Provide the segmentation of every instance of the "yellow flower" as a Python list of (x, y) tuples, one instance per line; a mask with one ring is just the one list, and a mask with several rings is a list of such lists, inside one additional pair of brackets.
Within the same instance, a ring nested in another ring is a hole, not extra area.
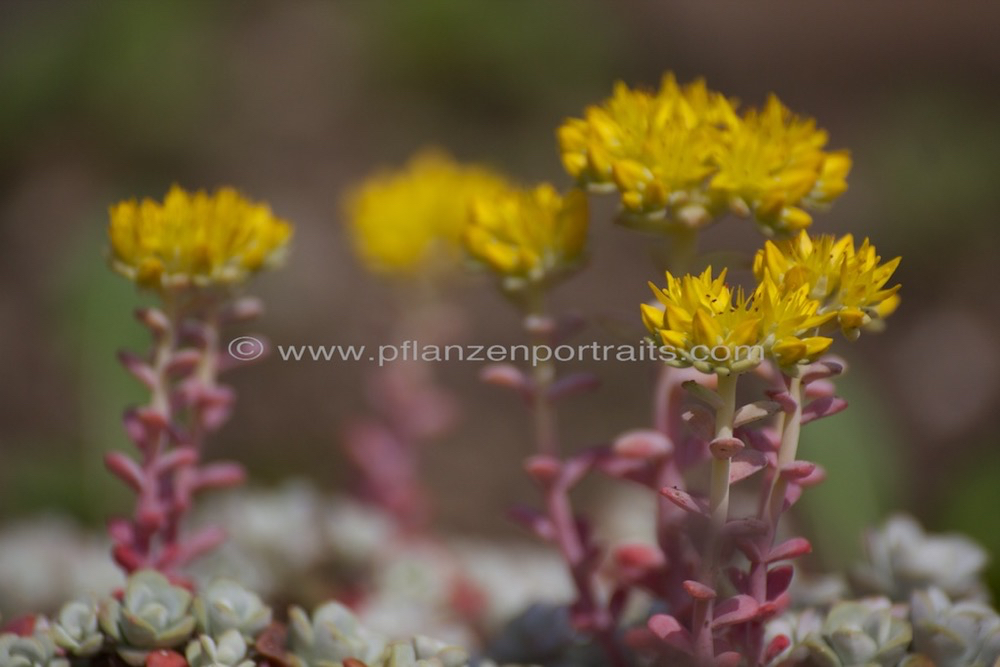
[(124, 201), (110, 207), (111, 268), (142, 286), (160, 289), (230, 285), (244, 281), (252, 274), (279, 261), (293, 232), (290, 224), (274, 216), (267, 205), (248, 201), (232, 188), (221, 188), (211, 195), (201, 191), (190, 193), (174, 185), (161, 203), (149, 199)]
[(629, 213), (661, 218), (670, 213), (678, 221), (697, 226), (709, 220), (706, 204), (699, 195), (698, 187), (712, 172), (712, 153), (725, 128), (736, 121), (733, 104), (721, 95), (708, 90), (703, 79), (680, 88), (672, 74), (666, 74), (657, 93), (629, 89), (623, 82), (616, 83), (612, 97), (601, 105), (587, 107), (584, 119), (568, 119), (557, 132), (563, 163), (566, 169), (580, 184), (596, 190), (620, 189), (624, 209)]
[(726, 142), (718, 146), (715, 158), (717, 169), (709, 184), (709, 190), (715, 196), (724, 198), (733, 210), (750, 212), (766, 229), (783, 233), (794, 232), (809, 226), (812, 220), (805, 208), (815, 208), (830, 202), (846, 190), (846, 176), (851, 163), (847, 152), (826, 153), (823, 149), (827, 141), (827, 132), (816, 128), (814, 119), (795, 116), (772, 94), (763, 110), (746, 112), (740, 123), (733, 126)]
[(812, 222), (808, 211), (826, 206), (847, 189), (846, 178), (851, 162), (847, 152), (824, 152), (827, 134), (816, 128), (813, 120), (795, 116), (773, 95), (763, 110), (750, 110), (739, 117), (732, 101), (708, 89), (702, 79), (681, 88), (669, 73), (656, 93), (630, 89), (624, 84), (616, 83), (612, 97), (600, 105), (587, 107), (583, 118), (567, 119), (557, 133), (564, 168), (582, 185), (598, 191), (619, 190), (623, 211), (622, 221), (633, 226), (660, 228), (674, 224), (697, 227), (711, 223), (730, 210), (742, 215), (753, 215), (768, 233), (785, 233), (806, 227)]
[(464, 234), (465, 245), (472, 258), (484, 264), (503, 277), (505, 288), (516, 289), (550, 280), (574, 266), (581, 257), (585, 246), (588, 222), (588, 205), (585, 193), (575, 189), (562, 197), (550, 184), (543, 184), (529, 190), (510, 188), (498, 194), (478, 196), (473, 200), (470, 222)]
[(663, 310), (647, 303), (641, 306), (642, 318), (647, 328), (662, 341), (674, 357), (666, 361), (675, 366), (693, 366), (702, 372), (726, 375), (751, 370), (767, 356), (783, 367), (816, 359), (829, 348), (832, 339), (811, 334), (830, 317), (818, 313), (818, 302), (809, 298), (805, 289), (791, 292), (781, 291), (771, 282), (765, 279), (749, 297), (742, 289), (732, 289), (725, 284), (726, 270), (713, 278), (710, 266), (700, 276), (686, 275), (680, 279), (667, 272), (667, 286), (662, 289), (650, 284)]
[(484, 167), (460, 165), (447, 155), (437, 151), (426, 151), (417, 155), (401, 170), (376, 174), (347, 195), (345, 205), (349, 227), (355, 250), (367, 267), (374, 271), (387, 274), (410, 274), (431, 269), (454, 268), (461, 257), (461, 236), (468, 219), (471, 198), (477, 195), (499, 191), (506, 184), (501, 176)]
[(754, 273), (760, 280), (766, 274), (784, 290), (806, 289), (811, 297), (819, 302), (820, 312), (834, 315), (845, 336), (852, 339), (857, 337), (862, 327), (870, 327), (891, 314), (898, 306), (900, 285), (885, 287), (901, 261), (898, 257), (882, 265), (875, 249), (867, 239), (856, 249), (853, 237), (849, 234), (838, 239), (828, 234), (814, 239), (802, 231), (796, 238), (776, 243), (769, 240), (754, 258)]

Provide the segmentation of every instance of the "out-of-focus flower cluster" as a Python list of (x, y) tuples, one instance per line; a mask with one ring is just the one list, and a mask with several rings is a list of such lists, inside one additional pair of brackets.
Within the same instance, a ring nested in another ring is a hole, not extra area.
[(808, 227), (813, 221), (808, 211), (825, 207), (846, 190), (851, 161), (846, 151), (826, 151), (827, 133), (816, 127), (815, 120), (794, 114), (772, 95), (762, 109), (749, 109), (740, 114), (737, 103), (708, 88), (702, 79), (681, 87), (672, 74), (665, 75), (657, 92), (632, 89), (623, 83), (616, 84), (610, 99), (587, 108), (582, 118), (567, 119), (557, 133), (564, 168), (581, 185), (597, 191), (618, 189), (624, 213), (623, 222), (643, 227), (682, 225), (695, 228), (707, 225), (728, 211), (754, 218), (767, 233), (789, 233)]
[(417, 155), (401, 170), (379, 172), (349, 193), (344, 202), (352, 240), (357, 253), (369, 268), (383, 274), (411, 275), (419, 271), (439, 272), (455, 266), (461, 257), (461, 241), (468, 219), (471, 203), (474, 198), (502, 192), (509, 187), (504, 177), (487, 167), (478, 165), (460, 165), (442, 151), (426, 151)]

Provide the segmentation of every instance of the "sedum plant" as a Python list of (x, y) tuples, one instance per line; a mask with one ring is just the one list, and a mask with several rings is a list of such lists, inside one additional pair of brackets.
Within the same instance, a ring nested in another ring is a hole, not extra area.
[(850, 573), (853, 585), (860, 593), (885, 595), (896, 601), (908, 601), (913, 594), (934, 587), (952, 598), (985, 597), (981, 576), (988, 559), (985, 549), (963, 535), (929, 535), (911, 516), (897, 515), (889, 518), (881, 527), (867, 531), (864, 542), (866, 558), (852, 569)]
[(77, 600), (65, 604), (60, 610), (53, 624), (52, 631), (52, 637), (57, 645), (71, 655), (81, 657), (89, 657), (101, 650), (105, 639), (99, 628), (99, 614), (97, 605), (90, 601)]
[(329, 602), (317, 608), (311, 617), (299, 607), (292, 607), (289, 613), (289, 631), (290, 663), (295, 667), (329, 667), (338, 666), (346, 660), (352, 658), (366, 663), (375, 660), (386, 647), (386, 639), (376, 633), (368, 631), (346, 607), (336, 602)]
[(192, 608), (192, 595), (188, 590), (170, 583), (166, 577), (156, 571), (147, 570), (134, 573), (129, 579), (121, 600), (111, 599), (105, 601), (100, 610), (100, 624), (102, 629), (117, 645), (118, 654), (129, 664), (138, 667), (144, 664), (151, 650), (177, 647), (185, 643), (194, 630), (196, 623)]
[(58, 655), (56, 645), (46, 631), (39, 631), (24, 637), (13, 633), (0, 633), (0, 667), (69, 667), (70, 663), (67, 659)]
[(860, 601), (839, 602), (830, 610), (819, 632), (804, 641), (812, 660), (817, 666), (830, 667), (869, 666), (895, 667), (906, 653), (913, 636), (912, 628), (908, 621), (894, 615), (890, 601), (884, 598), (874, 598)]
[(953, 603), (942, 590), (933, 587), (914, 593), (911, 600), (911, 613), (913, 626), (915, 655), (902, 664), (903, 667), (931, 664), (937, 667), (994, 667), (1000, 663), (1000, 616), (992, 609), (984, 604), (974, 601), (962, 601)]
[(211, 636), (203, 634), (188, 644), (184, 653), (189, 667), (252, 667), (255, 663), (251, 660), (247, 659), (248, 649), (246, 641), (241, 633), (235, 629), (229, 629), (222, 633), (215, 639)]
[[(293, 231), (288, 223), (274, 216), (266, 205), (251, 202), (229, 187), (210, 193), (190, 193), (174, 185), (162, 202), (128, 200), (111, 206), (109, 230), (111, 268), (157, 297), (161, 306), (138, 310), (138, 320), (150, 330), (153, 344), (148, 354), (121, 353), (123, 366), (150, 391), (150, 403), (125, 412), (125, 430), (138, 449), (137, 459), (115, 451), (105, 457), (108, 468), (138, 495), (133, 517), (110, 522), (114, 559), (127, 572), (150, 568), (176, 576), (186, 563), (217, 545), (224, 538), (220, 529), (212, 527), (185, 536), (183, 522), (198, 491), (241, 483), (245, 474), (238, 463), (201, 464), (205, 440), (227, 420), (234, 398), (232, 390), (218, 382), (218, 374), (231, 364), (221, 349), (221, 326), (252, 317), (261, 309), (257, 302), (239, 297), (238, 288), (255, 274), (280, 262)], [(230, 344), (229, 352), (244, 361), (258, 357), (264, 352), (261, 341), (249, 337)]]
[(238, 582), (226, 579), (217, 579), (203, 589), (193, 603), (193, 611), (196, 618), (199, 631), (210, 636), (219, 636), (231, 630), (235, 630), (247, 639), (257, 636), (272, 621), (272, 612), (259, 596), (243, 587)]

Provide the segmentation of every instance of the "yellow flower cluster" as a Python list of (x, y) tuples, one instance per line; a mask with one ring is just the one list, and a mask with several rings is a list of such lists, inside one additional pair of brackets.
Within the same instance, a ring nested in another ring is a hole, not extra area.
[(736, 103), (708, 89), (702, 79), (680, 87), (671, 73), (665, 76), (658, 92), (629, 89), (624, 83), (616, 84), (612, 97), (599, 106), (587, 107), (583, 118), (568, 119), (557, 132), (563, 166), (580, 184), (599, 191), (617, 188), (620, 193), (625, 222), (634, 226), (659, 227), (679, 224), (697, 228), (713, 221), (729, 210), (741, 215), (752, 215), (767, 233), (788, 233), (807, 227), (812, 221), (807, 210), (826, 206), (846, 190), (846, 177), (851, 165), (848, 153), (823, 151), (828, 135), (811, 120), (794, 115), (773, 95), (762, 110), (750, 110), (739, 116)]
[(368, 267), (377, 272), (389, 274), (412, 274), (420, 271), (454, 267), (461, 256), (461, 238), (468, 219), (470, 203), (474, 197), (501, 191), (506, 185), (504, 178), (485, 167), (460, 165), (447, 155), (437, 151), (426, 151), (414, 157), (402, 170), (382, 173), (367, 180), (346, 198), (346, 209), (349, 227), (356, 251)]
[(242, 282), (252, 274), (280, 260), (292, 233), (292, 227), (285, 221), (274, 216), (268, 206), (248, 201), (232, 188), (223, 188), (210, 195), (202, 191), (191, 193), (173, 185), (162, 203), (148, 199), (123, 201), (111, 207), (109, 230), (112, 269), (143, 286), (162, 290), (174, 288), (224, 286)]
[(550, 184), (542, 184), (533, 189), (525, 190), (512, 187), (492, 196), (480, 196), (473, 199), (470, 221), (464, 235), (465, 244), (470, 256), (503, 276), (506, 289), (516, 289), (549, 281), (573, 267), (583, 255), (588, 225), (588, 205), (585, 193), (574, 189), (563, 197)]
[(642, 319), (649, 330), (675, 352), (674, 365), (692, 366), (704, 372), (726, 375), (749, 370), (768, 357), (784, 368), (814, 360), (828, 349), (833, 339), (820, 334), (838, 325), (848, 339), (856, 338), (861, 328), (889, 315), (898, 304), (898, 287), (884, 288), (900, 260), (880, 264), (874, 248), (866, 241), (857, 250), (850, 235), (837, 240), (829, 235), (812, 240), (803, 232), (796, 239), (779, 243), (768, 242), (755, 258), (754, 270), (758, 283), (751, 295), (725, 285), (725, 270), (713, 279), (711, 267), (699, 276), (688, 275), (678, 278), (668, 273), (666, 288), (651, 286), (663, 309), (647, 303), (641, 306)]
[(768, 356), (784, 367), (815, 359), (829, 348), (832, 339), (812, 334), (832, 316), (819, 314), (817, 302), (809, 298), (805, 290), (783, 291), (770, 281), (761, 282), (750, 296), (741, 289), (732, 289), (725, 284), (726, 270), (713, 278), (711, 266), (700, 275), (686, 275), (679, 278), (667, 273), (667, 286), (662, 289), (650, 284), (663, 309), (644, 303), (641, 308), (644, 324), (676, 355), (667, 362), (681, 367), (692, 366), (703, 372), (727, 375), (751, 370)]
[(806, 288), (810, 297), (819, 303), (820, 312), (833, 314), (845, 336), (851, 339), (857, 338), (862, 327), (871, 327), (895, 311), (900, 301), (898, 294), (901, 285), (885, 287), (901, 261), (898, 257), (883, 264), (874, 247), (866, 238), (858, 249), (850, 233), (838, 239), (829, 234), (813, 239), (803, 231), (796, 238), (775, 243), (770, 241), (754, 257), (754, 273), (760, 281), (767, 275), (785, 289)]

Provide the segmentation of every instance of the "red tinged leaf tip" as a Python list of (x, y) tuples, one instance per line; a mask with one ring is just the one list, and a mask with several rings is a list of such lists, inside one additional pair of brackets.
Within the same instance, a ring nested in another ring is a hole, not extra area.
[(774, 637), (767, 647), (765, 653), (765, 663), (769, 663), (776, 657), (792, 645), (790, 638), (784, 635), (779, 635)]

